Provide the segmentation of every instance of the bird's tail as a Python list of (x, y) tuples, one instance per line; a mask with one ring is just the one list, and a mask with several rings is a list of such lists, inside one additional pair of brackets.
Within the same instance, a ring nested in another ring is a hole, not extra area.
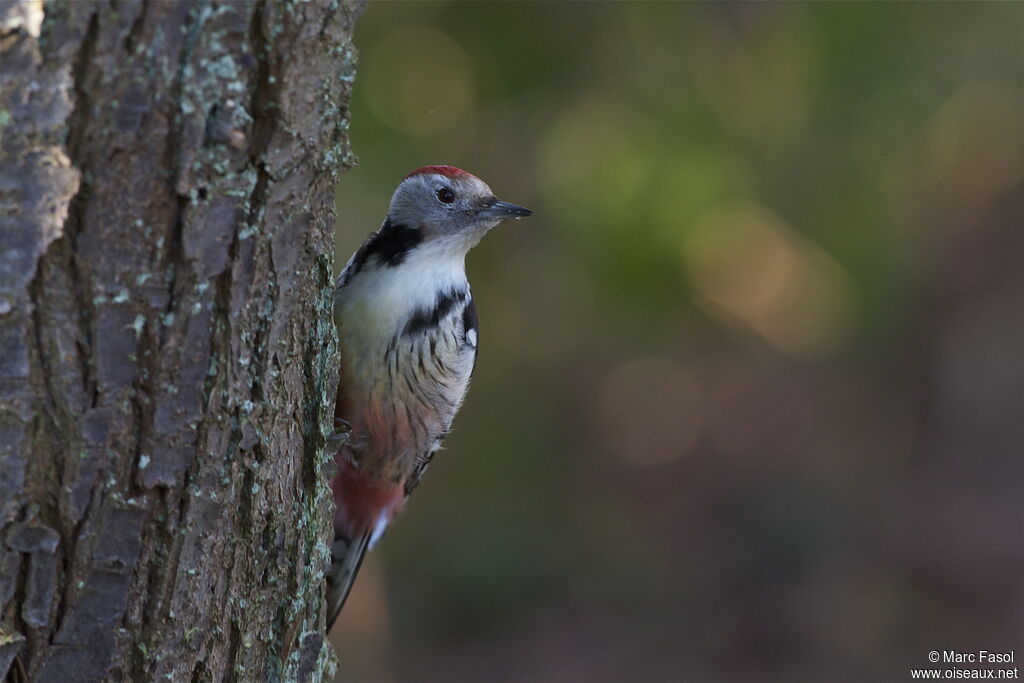
[(350, 591), (370, 543), (371, 533), (365, 533), (355, 539), (351, 539), (340, 535), (336, 537), (331, 547), (332, 559), (327, 578), (327, 627), (329, 631), (340, 612)]

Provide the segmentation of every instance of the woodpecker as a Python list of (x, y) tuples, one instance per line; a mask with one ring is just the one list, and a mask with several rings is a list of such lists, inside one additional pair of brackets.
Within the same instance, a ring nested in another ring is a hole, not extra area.
[(334, 316), (340, 340), (341, 369), (335, 416), (340, 429), (331, 439), (339, 445), (335, 455), (338, 471), (331, 484), (336, 507), (331, 567), (328, 576), (328, 628), (341, 610), (366, 551), (377, 542), (418, 483), (447, 433), (466, 394), (477, 356), (477, 315), (465, 269), (465, 256), (498, 222), (532, 215), (529, 209), (496, 199), (488, 185), (472, 174), (450, 165), (420, 167), (406, 176), (394, 192), (385, 221), (350, 258), (338, 279), (334, 295)]

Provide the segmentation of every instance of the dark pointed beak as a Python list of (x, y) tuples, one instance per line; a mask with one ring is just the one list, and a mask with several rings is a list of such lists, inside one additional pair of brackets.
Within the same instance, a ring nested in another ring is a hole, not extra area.
[(532, 215), (532, 211), (524, 207), (500, 200), (494, 199), (484, 204), (477, 215), (482, 217), (502, 220), (511, 219), (516, 219)]

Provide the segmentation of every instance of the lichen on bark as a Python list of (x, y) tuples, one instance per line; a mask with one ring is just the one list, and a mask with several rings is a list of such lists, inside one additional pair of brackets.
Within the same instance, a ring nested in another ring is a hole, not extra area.
[(329, 458), (324, 451), (332, 413), (336, 343), (330, 312), (334, 218), (333, 185), (349, 163), (346, 106), (356, 63), (350, 37), (360, 2), (135, 2), (51, 2), (40, 25), (25, 17), (25, 3), (0, 5), (0, 219), (3, 238), (0, 280), (0, 678), (15, 659), (36, 680), (301, 680), (319, 680), (332, 674), (333, 658), (323, 636), (322, 587), (330, 531)]

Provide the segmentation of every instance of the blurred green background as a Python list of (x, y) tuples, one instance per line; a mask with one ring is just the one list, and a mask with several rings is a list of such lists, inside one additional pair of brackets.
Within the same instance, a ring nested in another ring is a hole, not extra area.
[(448, 162), (478, 174), (503, 198), (535, 209), (533, 218), (499, 227), (470, 255), (468, 266), (481, 321), (480, 357), (468, 401), (422, 487), (370, 559), (332, 636), (342, 660), (340, 679), (375, 681), (905, 681), (931, 650), (1024, 648), (1024, 184), (1024, 8), (1019, 4), (783, 4), (375, 2), (355, 27), (361, 58), (352, 107), (351, 136), (360, 163), (338, 186), (338, 268), (383, 218), (393, 187), (412, 167)]

